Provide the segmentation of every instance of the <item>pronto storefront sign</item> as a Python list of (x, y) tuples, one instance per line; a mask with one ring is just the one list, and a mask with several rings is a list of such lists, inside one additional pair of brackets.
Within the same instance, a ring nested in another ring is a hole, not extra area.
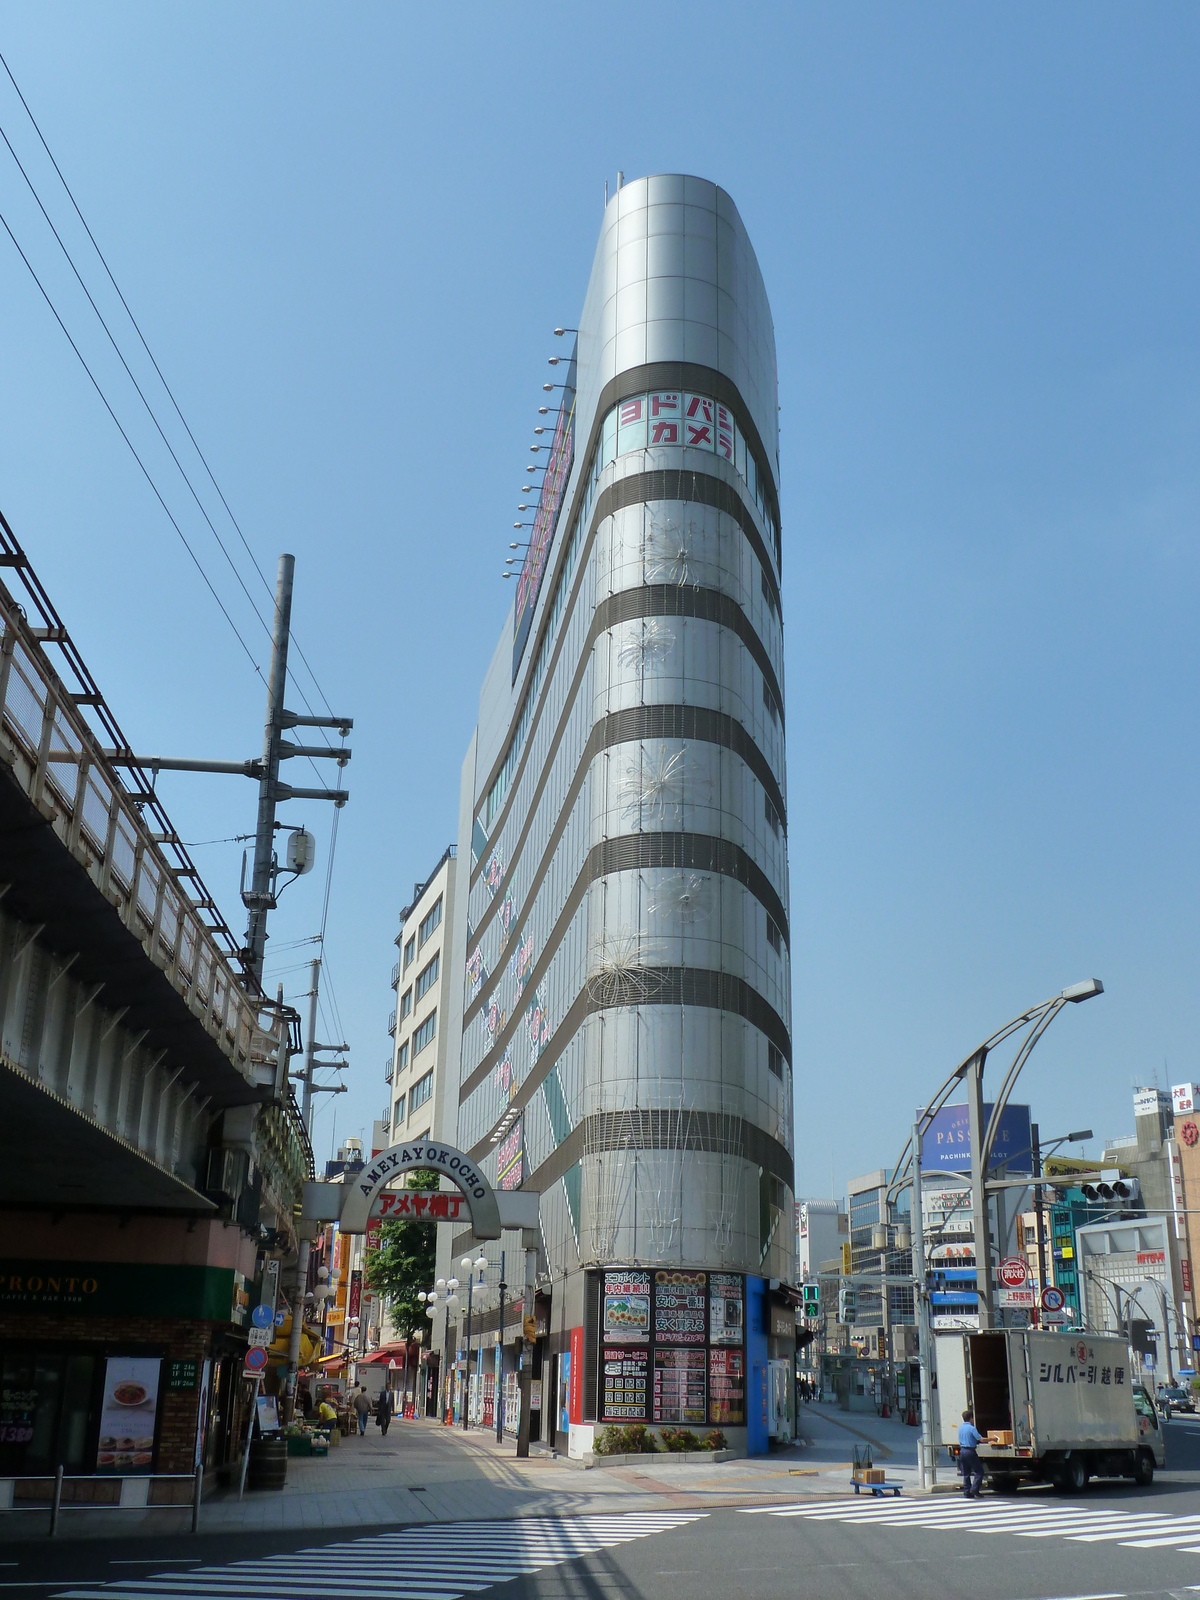
[(231, 1322), (236, 1276), (232, 1270), (202, 1266), (0, 1259), (0, 1310), (12, 1313), (54, 1312), (99, 1316), (192, 1318), (217, 1322)]

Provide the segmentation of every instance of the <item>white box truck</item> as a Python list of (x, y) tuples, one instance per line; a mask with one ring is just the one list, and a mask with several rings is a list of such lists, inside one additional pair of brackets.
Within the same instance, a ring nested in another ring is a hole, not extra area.
[[(1091, 1476), (1126, 1477), (1149, 1486), (1156, 1467), (1165, 1467), (1164, 1432), (1150, 1393), (1133, 1381), (1127, 1343), (1121, 1336), (1025, 1329), (1002, 1329), (937, 1339), (938, 1426), (941, 1442), (956, 1449), (962, 1410), (969, 1408), (984, 1439), (977, 1452), (992, 1486), (1001, 1492), (1015, 1488), (1022, 1479), (1051, 1481), (1072, 1492), (1081, 1492)], [(989, 1433), (1001, 1435), (1000, 1442), (988, 1442)]]

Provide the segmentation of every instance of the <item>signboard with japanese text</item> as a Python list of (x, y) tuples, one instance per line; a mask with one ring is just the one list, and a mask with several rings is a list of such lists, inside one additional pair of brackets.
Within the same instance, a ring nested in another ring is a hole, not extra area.
[(1033, 1286), (1028, 1287), (1010, 1288), (1001, 1287), (997, 1294), (997, 1303), (1001, 1308), (1030, 1310), (1034, 1309), (1037, 1303), (1037, 1294)]
[(403, 1189), (382, 1192), (372, 1209), (372, 1220), (445, 1220), (454, 1221), (469, 1216), (465, 1197), (454, 1191)]
[(605, 1343), (602, 1347), (601, 1421), (625, 1422), (647, 1420), (649, 1349), (644, 1346), (618, 1346)]
[(722, 1348), (714, 1347), (709, 1349), (709, 1422), (714, 1425), (727, 1424), (743, 1425), (745, 1421), (745, 1354), (742, 1348)]
[(660, 1269), (654, 1273), (654, 1339), (656, 1344), (671, 1345), (702, 1345), (706, 1343), (707, 1301), (707, 1273), (673, 1269)]
[(648, 1343), (650, 1335), (650, 1275), (648, 1270), (618, 1269), (604, 1271), (601, 1310), (601, 1339), (618, 1339), (625, 1343)]
[(704, 1424), (707, 1416), (706, 1393), (706, 1352), (702, 1349), (656, 1349), (654, 1353), (653, 1400), (653, 1421), (657, 1423), (678, 1424)]
[(523, 1117), (518, 1115), (513, 1126), (500, 1143), (497, 1154), (497, 1188), (502, 1191), (514, 1190), (521, 1186), (524, 1176)]
[(743, 1345), (745, 1324), (743, 1279), (740, 1274), (712, 1273), (709, 1279), (710, 1303), (710, 1327), (709, 1342), (713, 1345)]

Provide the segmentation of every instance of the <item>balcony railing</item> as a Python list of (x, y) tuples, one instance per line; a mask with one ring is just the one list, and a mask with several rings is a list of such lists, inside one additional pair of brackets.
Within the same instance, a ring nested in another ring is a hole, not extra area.
[(394, 1071), (394, 1059), (389, 1057), (387, 1061), (385, 1072), (385, 1081), (389, 1084), (393, 1083)]
[[(235, 965), (240, 944), (221, 916), (155, 793), (152, 773), (132, 766), (128, 789), (105, 754), (106, 747), (128, 752), (130, 746), (6, 521), (0, 515), (0, 565), (16, 573), (27, 595), (23, 605), (0, 583), (0, 757), (66, 852), (76, 861), (241, 1076), (255, 1083), (264, 1075), (255, 1068), (274, 1056), (280, 1023), (273, 1017), (260, 1017), (260, 1000)], [(58, 676), (43, 646), (56, 645), (75, 688)]]
[(398, 983), (400, 975), (400, 964), (398, 960), (392, 967), (390, 981), (390, 987), (394, 990)]
[(394, 1037), (396, 1031), (397, 1019), (397, 1013), (394, 1008), (390, 1013), (387, 1030), (389, 1034)]

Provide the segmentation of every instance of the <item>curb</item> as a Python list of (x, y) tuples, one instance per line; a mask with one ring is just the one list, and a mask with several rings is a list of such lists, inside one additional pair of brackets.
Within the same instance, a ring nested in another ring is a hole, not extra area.
[(583, 1465), (591, 1467), (610, 1467), (642, 1464), (648, 1460), (691, 1463), (720, 1463), (734, 1458), (735, 1452), (728, 1449), (712, 1451), (705, 1450), (682, 1452), (656, 1451), (630, 1454), (602, 1455), (590, 1453), (583, 1458)]

